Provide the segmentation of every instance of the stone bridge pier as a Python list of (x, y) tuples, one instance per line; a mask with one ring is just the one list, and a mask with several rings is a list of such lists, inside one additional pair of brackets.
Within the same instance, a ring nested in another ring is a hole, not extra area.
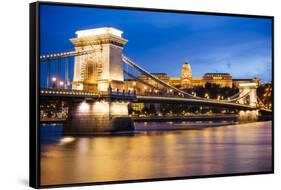
[(241, 110), (240, 112), (239, 110), (238, 117), (238, 121), (243, 122), (250, 122), (257, 121), (259, 116), (259, 110)]
[(72, 103), (72, 105), (70, 105), (69, 116), (65, 124), (64, 131), (63, 129), (64, 134), (93, 134), (99, 132), (103, 132), (126, 131), (130, 131), (134, 130), (134, 125), (132, 119), (128, 115), (128, 106), (129, 102), (125, 102), (109, 101), (101, 100), (99, 101), (85, 101)]

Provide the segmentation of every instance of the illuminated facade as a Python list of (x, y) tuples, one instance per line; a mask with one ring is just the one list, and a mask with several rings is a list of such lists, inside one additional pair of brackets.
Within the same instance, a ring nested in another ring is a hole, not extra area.
[(220, 86), (218, 87), (227, 87), (232, 88), (232, 76), (228, 73), (206, 73), (205, 75), (204, 73), (203, 79), (205, 82), (206, 83), (216, 84)]
[(169, 81), (169, 84), (177, 88), (181, 88), (181, 84), (182, 86), (181, 82), (181, 78), (179, 77), (171, 77)]
[[(164, 73), (151, 73), (157, 77), (161, 80), (175, 87), (180, 89), (184, 89), (198, 87), (205, 87), (207, 83), (214, 84), (218, 85), (221, 88), (227, 87), (231, 88), (234, 87), (239, 88), (239, 84), (244, 83), (256, 83), (258, 87), (260, 85), (260, 81), (256, 78), (252, 79), (232, 79), (231, 74), (227, 73), (208, 73), (204, 74), (202, 78), (198, 78), (192, 77), (192, 73), (191, 68), (189, 63), (184, 63), (182, 67), (181, 73), (181, 77), (171, 77)], [(159, 84), (152, 79), (142, 73), (138, 78), (138, 80), (127, 80), (123, 82), (125, 82), (124, 89), (132, 91), (135, 89), (137, 93), (151, 92), (163, 89), (164, 87)], [(145, 82), (143, 83), (139, 81)]]
[(74, 44), (76, 52), (85, 51), (94, 51), (91, 53), (75, 57), (74, 70), (74, 76), (72, 88), (76, 90), (80, 90), (107, 91), (110, 83), (112, 88), (116, 88), (123, 89), (124, 82), (123, 69), (122, 58), (122, 54), (123, 46), (127, 43), (126, 39), (122, 38), (122, 31), (112, 28), (99, 28), (95, 29), (83, 30), (76, 32), (77, 38), (73, 38), (69, 40)]
[(206, 82), (205, 82), (203, 78), (192, 78), (192, 86), (195, 87), (205, 87)]
[[(150, 73), (155, 76), (161, 80), (167, 83), (169, 82), (170, 78), (166, 73)], [(147, 76), (143, 74), (142, 73), (139, 77), (139, 79), (143, 81), (152, 85), (156, 85), (154, 81), (155, 80), (153, 80)]]
[[(147, 76), (143, 74), (142, 74), (137, 78), (140, 80), (126, 80), (125, 82), (124, 89), (127, 91), (133, 92), (134, 90), (138, 93), (152, 92), (154, 89), (154, 92), (157, 92), (157, 89), (163, 89), (163, 86), (153, 80)], [(153, 75), (157, 77), (161, 80), (167, 83), (169, 83), (170, 79), (170, 77), (165, 73), (152, 73)], [(139, 82), (142, 81), (144, 82)]]
[(184, 89), (191, 88), (192, 86), (192, 75), (191, 68), (190, 64), (186, 63), (185, 62), (182, 66), (181, 73), (181, 88)]

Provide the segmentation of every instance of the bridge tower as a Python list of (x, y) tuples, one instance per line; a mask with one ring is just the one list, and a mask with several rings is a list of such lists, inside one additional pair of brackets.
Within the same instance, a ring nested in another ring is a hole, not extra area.
[[(252, 106), (257, 106), (258, 101), (257, 96), (257, 90), (258, 84), (256, 82), (252, 82), (250, 83), (240, 83), (239, 85), (239, 89), (240, 93), (239, 97), (241, 97), (241, 100), (240, 98), (239, 103), (243, 103), (244, 99), (243, 101), (244, 98), (242, 98), (243, 96), (247, 97), (248, 96), (249, 98), (249, 105)], [(248, 95), (246, 95), (247, 93)]]
[[(74, 77), (72, 85), (72, 88), (76, 90), (83, 90), (99, 92), (110, 92), (109, 89), (123, 89), (124, 81), (123, 71), (122, 52), (124, 46), (127, 42), (127, 40), (121, 37), (123, 32), (114, 28), (98, 28), (94, 29), (76, 31), (77, 37), (69, 40), (74, 44), (76, 52), (86, 51), (90, 53), (87, 54), (76, 56), (74, 62)], [(122, 102), (111, 98), (111, 94), (109, 94), (101, 99), (85, 99), (82, 101), (77, 100), (70, 105), (69, 111), (69, 115), (64, 128), (64, 134), (89, 134), (97, 132), (108, 132), (124, 130), (133, 130), (134, 126), (132, 120), (128, 114), (128, 108), (129, 100), (122, 99)]]
[(76, 32), (77, 37), (69, 40), (74, 44), (76, 52), (85, 51), (91, 51), (91, 53), (75, 57), (74, 72), (74, 77), (73, 81), (72, 88), (78, 90), (103, 91), (107, 91), (110, 83), (112, 88), (123, 89), (124, 81), (123, 71), (122, 56), (122, 51), (124, 46), (127, 42), (127, 40), (121, 37), (123, 32), (114, 28), (108, 27), (103, 28), (99, 28), (86, 30), (81, 30)]

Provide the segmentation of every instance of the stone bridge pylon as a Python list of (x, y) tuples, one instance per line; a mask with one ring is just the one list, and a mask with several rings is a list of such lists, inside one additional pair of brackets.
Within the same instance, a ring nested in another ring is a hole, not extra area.
[(77, 56), (75, 58), (74, 70), (73, 89), (80, 90), (107, 91), (109, 84), (114, 88), (123, 89), (124, 81), (123, 71), (122, 56), (122, 51), (124, 46), (127, 42), (127, 40), (121, 37), (123, 32), (114, 28), (107, 27), (109, 28), (99, 28), (86, 30), (76, 31), (77, 37), (70, 39), (74, 46), (76, 52), (84, 51), (93, 50), (93, 52), (85, 55)]
[[(123, 47), (127, 43), (126, 39), (122, 38), (122, 31), (112, 28), (98, 28), (96, 29), (82, 30), (76, 32), (77, 38), (70, 39), (73, 44), (77, 53), (83, 51), (91, 51), (91, 53), (82, 55), (76, 56), (74, 62), (74, 79), (71, 87), (75, 90), (80, 90), (100, 92), (108, 91), (110, 85), (112, 89), (123, 89), (124, 85), (122, 54)], [(128, 107), (129, 101), (123, 100), (123, 102), (111, 100), (110, 98), (103, 99), (92, 99), (80, 101), (76, 101), (71, 104), (69, 111), (69, 115), (64, 128), (64, 134), (90, 134), (96, 132), (107, 132), (123, 130), (127, 131), (134, 129), (134, 124), (128, 114)]]
[(257, 90), (258, 84), (256, 82), (252, 82), (250, 83), (240, 83), (239, 85), (239, 89), (240, 95), (238, 96), (242, 98), (237, 101), (242, 104), (244, 103), (245, 98), (248, 98), (248, 102), (250, 106), (256, 107), (258, 105)]

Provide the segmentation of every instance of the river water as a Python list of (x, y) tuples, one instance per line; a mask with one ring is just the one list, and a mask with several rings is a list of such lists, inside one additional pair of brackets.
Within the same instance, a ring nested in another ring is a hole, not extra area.
[(136, 123), (137, 133), (132, 134), (93, 136), (82, 136), (78, 137), (68, 136), (61, 136), (62, 125), (41, 125), (41, 185), (51, 185), (94, 182), (158, 178), (222, 174), (230, 174), (250, 172), (264, 172), (271, 171), (272, 167), (272, 123), (270, 122), (261, 122), (211, 127), (190, 128), (186, 130), (154, 131), (148, 131), (144, 129), (161, 127), (162, 128), (166, 126), (171, 127), (178, 125), (182, 126), (186, 125), (190, 126), (190, 123), (183, 122), (179, 123), (173, 123), (169, 122), (165, 123)]

